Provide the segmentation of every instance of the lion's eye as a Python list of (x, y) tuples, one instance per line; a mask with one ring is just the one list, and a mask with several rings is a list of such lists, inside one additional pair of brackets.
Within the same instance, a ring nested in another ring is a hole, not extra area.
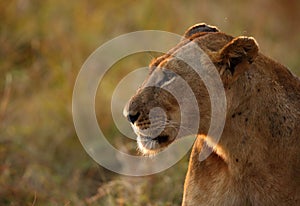
[(169, 81), (174, 78), (175, 78), (176, 75), (177, 74), (169, 70), (164, 70), (163, 72), (164, 76), (163, 80), (168, 81)]
[(171, 71), (172, 70), (162, 69), (156, 69), (150, 76), (147, 82), (144, 86), (150, 85), (152, 86), (154, 85), (158, 87), (163, 87), (168, 85), (176, 79), (177, 74)]
[(163, 76), (161, 81), (160, 86), (166, 86), (172, 82), (173, 82), (174, 78), (175, 80), (176, 75), (177, 74), (169, 70), (163, 70), (162, 72)]

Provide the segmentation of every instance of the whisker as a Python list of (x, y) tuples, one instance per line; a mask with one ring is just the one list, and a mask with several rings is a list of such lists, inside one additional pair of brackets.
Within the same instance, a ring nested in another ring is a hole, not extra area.
[(153, 149), (153, 141), (151, 141), (150, 144), (150, 149)]

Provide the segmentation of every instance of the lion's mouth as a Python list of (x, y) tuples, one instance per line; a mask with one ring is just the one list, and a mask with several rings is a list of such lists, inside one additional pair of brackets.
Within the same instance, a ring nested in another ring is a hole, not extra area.
[(140, 136), (140, 134), (137, 138), (137, 142), (139, 150), (144, 154), (147, 155), (155, 154), (162, 150), (174, 141), (174, 138), (172, 138), (168, 135), (160, 135), (154, 138), (146, 136)]
[(165, 143), (169, 140), (169, 136), (165, 135), (161, 135), (157, 137), (152, 139), (152, 141), (156, 141), (160, 144)]

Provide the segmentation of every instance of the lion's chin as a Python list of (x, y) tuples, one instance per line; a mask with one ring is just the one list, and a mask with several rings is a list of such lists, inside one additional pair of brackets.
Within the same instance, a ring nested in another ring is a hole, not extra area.
[(166, 135), (162, 135), (155, 138), (139, 136), (137, 138), (137, 142), (139, 151), (144, 155), (146, 155), (151, 156), (156, 154), (163, 150), (175, 140)]

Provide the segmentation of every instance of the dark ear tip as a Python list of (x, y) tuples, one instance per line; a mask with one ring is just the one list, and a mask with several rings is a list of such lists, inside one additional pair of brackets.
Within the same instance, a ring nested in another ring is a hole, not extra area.
[(202, 32), (219, 32), (219, 29), (217, 27), (208, 25), (205, 23), (200, 23), (196, 24), (192, 26), (188, 29), (187, 30), (184, 34), (184, 37), (187, 38), (191, 37), (194, 34)]

